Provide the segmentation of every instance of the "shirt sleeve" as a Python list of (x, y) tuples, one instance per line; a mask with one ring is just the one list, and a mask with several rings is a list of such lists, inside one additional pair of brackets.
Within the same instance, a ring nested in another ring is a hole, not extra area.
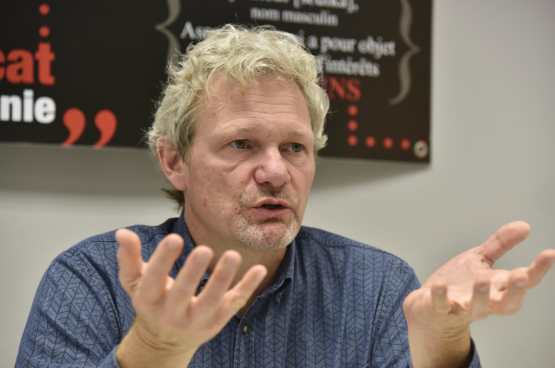
[(87, 261), (87, 257), (63, 254), (52, 262), (42, 279), (39, 285), (21, 341), (15, 367), (118, 367), (115, 357), (115, 349), (121, 338), (115, 311), (115, 306), (103, 279), (96, 271), (93, 263)]
[[(387, 271), (383, 274), (388, 276), (386, 278), (385, 296), (382, 298), (383, 302), (380, 306), (378, 321), (374, 335), (375, 342), (372, 356), (373, 360), (369, 367), (390, 368), (412, 367), (410, 352), (408, 341), (408, 332), (407, 325), (403, 310), (403, 303), (405, 299), (412, 291), (417, 289), (421, 286), (412, 268), (403, 262), (390, 262), (385, 261), (384, 266)], [(473, 340), (471, 342), (472, 355), (473, 357), (469, 368), (481, 368), (480, 360)]]
[(482, 367), (480, 361), (479, 356), (474, 342), (471, 338), (471, 348), (473, 356), (473, 357), (469, 366), (469, 368), (480, 368)]
[(373, 334), (372, 362), (368, 367), (377, 368), (404, 368), (412, 366), (408, 341), (408, 330), (402, 306), (405, 298), (412, 291), (421, 286), (413, 270), (404, 262), (394, 257), (385, 257), (382, 264), (382, 285), (380, 285), (381, 294), (376, 315), (376, 322)]

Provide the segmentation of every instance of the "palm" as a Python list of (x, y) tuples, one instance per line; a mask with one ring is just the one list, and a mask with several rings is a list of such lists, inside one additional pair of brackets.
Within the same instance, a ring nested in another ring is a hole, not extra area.
[(213, 255), (212, 249), (205, 246), (197, 246), (188, 256), (175, 280), (168, 275), (183, 246), (183, 239), (175, 234), (168, 235), (161, 241), (147, 263), (142, 260), (140, 239), (135, 233), (121, 228), (115, 235), (119, 243), (118, 260), (120, 267), (120, 282), (131, 298), (136, 315), (136, 320), (116, 352), (116, 358), (131, 366), (160, 366), (164, 361), (167, 366), (186, 365), (198, 347), (215, 336), (246, 302), (265, 276), (267, 270), (262, 266), (253, 266), (237, 284), (230, 288), (232, 281), (241, 261), (240, 255), (234, 251), (226, 251), (217, 263), (202, 293), (195, 297), (198, 285)]
[(492, 270), (493, 264), (504, 254), (526, 238), (530, 230), (528, 224), (521, 222), (513, 222), (502, 227), (482, 245), (471, 249), (453, 258), (434, 273), (421, 288), (410, 294), (405, 301), (405, 311), (408, 322), (425, 323), (434, 323), (452, 328), (464, 327), (474, 320), (482, 319), (491, 314), (511, 315), (517, 312), (521, 307), (528, 289), (538, 284), (549, 269), (555, 259), (555, 250), (544, 250), (529, 267), (522, 267), (511, 271), (505, 270)]

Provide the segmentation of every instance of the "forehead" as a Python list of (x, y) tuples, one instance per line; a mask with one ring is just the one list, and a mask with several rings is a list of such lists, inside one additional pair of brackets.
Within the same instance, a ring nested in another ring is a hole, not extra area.
[(259, 79), (244, 88), (237, 86), (222, 76), (217, 76), (211, 84), (209, 91), (203, 97), (202, 116), (201, 120), (208, 121), (216, 120), (224, 125), (238, 119), (254, 122), (258, 118), (267, 121), (278, 120), (282, 122), (306, 122), (310, 131), (310, 117), (304, 97), (295, 82), (278, 77), (265, 79)]

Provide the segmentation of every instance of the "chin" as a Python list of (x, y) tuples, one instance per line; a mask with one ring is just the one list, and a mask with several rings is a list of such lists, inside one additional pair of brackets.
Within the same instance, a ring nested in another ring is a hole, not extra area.
[(269, 221), (263, 224), (254, 224), (247, 221), (244, 217), (240, 217), (238, 221), (236, 231), (238, 240), (250, 247), (263, 250), (278, 250), (286, 247), (291, 243), (298, 233), (300, 227), (297, 221), (291, 221), (287, 224), (280, 222)]

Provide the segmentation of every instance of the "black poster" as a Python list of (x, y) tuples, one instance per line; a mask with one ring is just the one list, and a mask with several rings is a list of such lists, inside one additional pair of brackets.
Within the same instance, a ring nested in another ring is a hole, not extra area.
[(151, 124), (154, 105), (164, 84), (166, 63), (177, 52), (183, 52), (190, 43), (200, 41), (205, 30), (229, 23), (239, 23), (247, 26), (270, 24), (281, 30), (296, 34), (323, 63), (326, 89), (331, 99), (331, 110), (326, 123), (328, 146), (320, 153), (324, 156), (429, 162), (430, 111), (431, 0), (213, 0), (191, 1), (179, 0), (89, 1), (50, 0), (0, 1), (0, 141), (89, 146), (100, 148), (106, 146), (141, 147), (144, 131)]

